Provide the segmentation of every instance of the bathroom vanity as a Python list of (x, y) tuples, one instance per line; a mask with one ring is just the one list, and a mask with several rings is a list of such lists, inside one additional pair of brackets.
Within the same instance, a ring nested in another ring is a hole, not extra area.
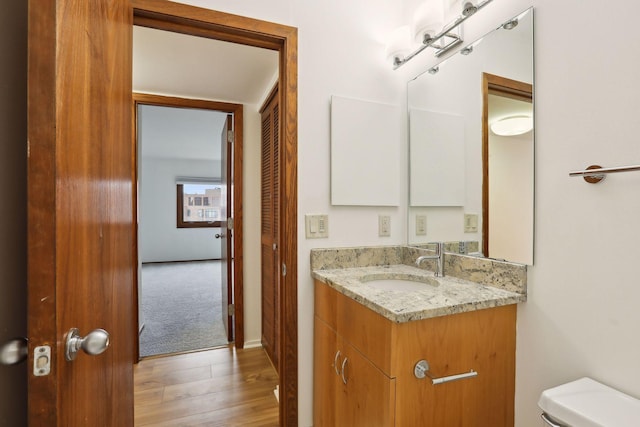
[[(515, 367), (516, 303), (526, 300), (525, 292), (517, 292), (455, 277), (433, 278), (433, 273), (410, 265), (417, 254), (415, 248), (388, 247), (384, 248), (359, 248), (312, 251), (312, 273), (315, 280), (314, 355), (314, 426), (513, 426)], [(498, 275), (504, 287), (525, 276), (516, 264), (476, 267), (473, 274), (483, 269), (485, 276)], [(458, 262), (493, 263), (489, 260), (461, 259), (466, 257), (447, 256), (445, 264), (452, 272)]]

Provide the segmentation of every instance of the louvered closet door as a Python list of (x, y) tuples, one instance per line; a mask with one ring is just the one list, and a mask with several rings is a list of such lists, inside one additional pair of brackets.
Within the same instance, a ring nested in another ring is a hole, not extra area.
[(279, 276), (278, 272), (279, 258), (278, 231), (279, 215), (279, 173), (278, 162), (279, 126), (279, 114), (277, 89), (272, 95), (263, 108), (262, 112), (262, 158), (261, 211), (262, 215), (261, 224), (262, 280), (262, 343), (276, 370), (278, 369), (279, 317)]

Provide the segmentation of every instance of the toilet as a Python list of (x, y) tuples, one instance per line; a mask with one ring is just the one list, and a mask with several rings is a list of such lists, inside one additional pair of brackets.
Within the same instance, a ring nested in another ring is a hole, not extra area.
[(585, 377), (578, 380), (543, 391), (537, 404), (543, 411), (542, 418), (544, 427), (640, 427), (640, 400), (639, 400), (589, 378)]

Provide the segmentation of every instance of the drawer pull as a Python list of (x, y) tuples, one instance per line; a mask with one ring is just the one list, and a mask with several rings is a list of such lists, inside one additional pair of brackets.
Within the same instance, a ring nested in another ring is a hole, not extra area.
[(417, 362), (414, 368), (414, 374), (416, 378), (421, 379), (428, 377), (432, 380), (433, 385), (436, 385), (448, 382), (474, 377), (475, 377), (479, 374), (476, 371), (472, 370), (469, 372), (458, 374), (442, 377), (436, 377), (429, 372), (429, 363), (425, 360), (421, 360)]
[(338, 369), (338, 360), (340, 356), (340, 350), (338, 350), (335, 355), (333, 364), (336, 375), (340, 375), (340, 373)]
[(345, 385), (347, 384), (347, 380), (345, 376), (346, 365), (348, 360), (349, 359), (345, 357), (345, 358), (342, 363), (341, 370), (341, 374), (342, 380)]

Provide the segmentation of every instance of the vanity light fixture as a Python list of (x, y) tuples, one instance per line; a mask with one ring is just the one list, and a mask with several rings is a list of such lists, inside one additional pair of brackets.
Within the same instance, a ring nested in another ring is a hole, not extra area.
[(396, 69), (403, 65), (429, 47), (436, 49), (434, 54), (438, 57), (457, 46), (463, 43), (462, 30), (461, 24), (467, 19), (492, 1), (492, 0), (465, 1), (460, 15), (451, 22), (443, 26), (441, 22), (443, 14), (442, 10), (442, 0), (425, 0), (425, 3), (420, 6), (414, 16), (412, 28), (412, 34), (415, 40), (422, 44), (410, 54), (404, 54), (399, 50), (394, 52), (390, 47), (394, 45), (392, 39), (387, 45), (387, 57), (393, 60), (393, 68)]
[(533, 120), (532, 116), (524, 115), (514, 115), (505, 117), (494, 122), (490, 125), (491, 131), (498, 136), (514, 136), (526, 133), (533, 129)]

